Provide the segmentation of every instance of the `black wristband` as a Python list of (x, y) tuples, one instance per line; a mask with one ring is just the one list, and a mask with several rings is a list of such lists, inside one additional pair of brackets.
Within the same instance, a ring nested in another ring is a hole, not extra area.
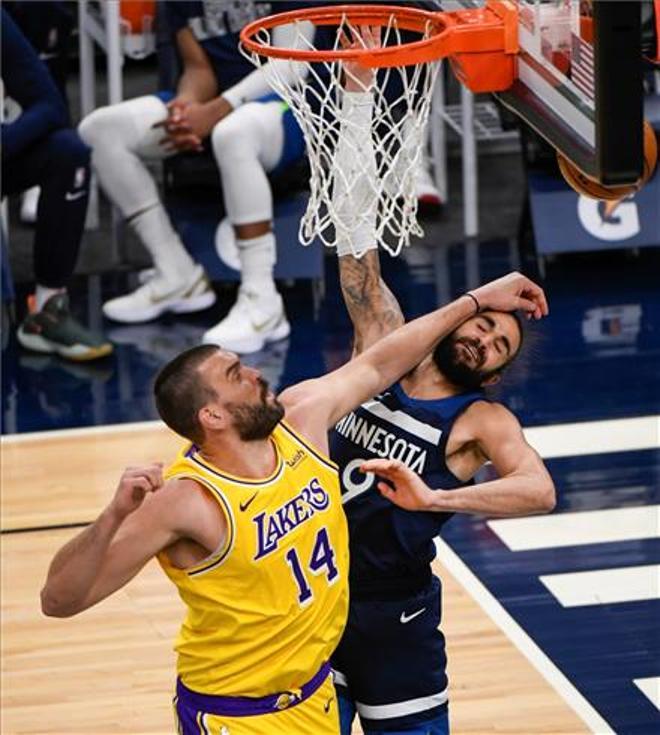
[(481, 312), (481, 307), (478, 300), (474, 294), (470, 292), (467, 292), (462, 295), (472, 299), (476, 308), (475, 315)]

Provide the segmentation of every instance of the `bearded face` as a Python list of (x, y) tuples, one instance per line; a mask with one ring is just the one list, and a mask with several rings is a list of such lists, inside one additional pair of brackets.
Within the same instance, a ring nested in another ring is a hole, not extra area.
[(233, 419), (235, 428), (241, 440), (246, 441), (262, 440), (268, 437), (284, 416), (285, 410), (281, 403), (274, 397), (269, 395), (269, 384), (259, 377), (259, 383), (261, 390), (257, 403), (228, 403), (226, 407)]
[(486, 360), (486, 350), (478, 337), (460, 336), (455, 332), (448, 336), (437, 345), (433, 355), (433, 359), (440, 372), (452, 383), (468, 390), (475, 390), (481, 388), (484, 382), (498, 372), (500, 368), (493, 370), (482, 370)]
[(497, 377), (516, 357), (522, 344), (522, 331), (520, 323), (514, 313), (486, 310), (468, 319), (437, 345), (433, 355), (434, 362), (441, 373), (453, 384), (467, 390), (474, 390), (496, 381)]

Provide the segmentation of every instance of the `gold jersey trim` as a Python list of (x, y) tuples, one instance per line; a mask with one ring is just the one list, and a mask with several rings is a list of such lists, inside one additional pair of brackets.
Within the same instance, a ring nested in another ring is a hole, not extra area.
[(338, 471), (338, 465), (331, 459), (314, 446), (283, 420), (278, 424), (291, 436), (317, 459), (332, 470)]
[(174, 479), (190, 479), (202, 485), (212, 492), (219, 502), (221, 510), (226, 518), (228, 531), (226, 541), (220, 548), (198, 563), (180, 570), (190, 576), (195, 576), (219, 567), (226, 560), (234, 546), (236, 535), (236, 526), (230, 504), (220, 489), (207, 479), (198, 475), (192, 475), (185, 472), (181, 472), (171, 476)]

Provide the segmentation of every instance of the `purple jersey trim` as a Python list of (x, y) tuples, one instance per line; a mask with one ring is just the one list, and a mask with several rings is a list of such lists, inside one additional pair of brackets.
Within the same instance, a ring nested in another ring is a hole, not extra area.
[(314, 677), (297, 690), (285, 691), (259, 698), (205, 695), (188, 689), (178, 678), (177, 683), (177, 690), (178, 704), (195, 710), (214, 715), (233, 717), (262, 715), (288, 709), (301, 703), (311, 696), (327, 678), (330, 672), (330, 665), (327, 661), (321, 667)]

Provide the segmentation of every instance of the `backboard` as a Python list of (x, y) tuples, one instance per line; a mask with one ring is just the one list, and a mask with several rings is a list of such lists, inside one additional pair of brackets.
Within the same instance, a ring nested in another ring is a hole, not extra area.
[[(588, 175), (609, 186), (633, 183), (641, 176), (643, 167), (643, 144), (642, 125), (643, 113), (640, 0), (508, 0), (518, 8), (518, 31), (520, 50), (516, 62), (516, 80), (511, 88), (496, 95), (503, 104), (514, 112)], [(450, 0), (441, 3), (443, 10), (483, 5), (480, 0)]]

